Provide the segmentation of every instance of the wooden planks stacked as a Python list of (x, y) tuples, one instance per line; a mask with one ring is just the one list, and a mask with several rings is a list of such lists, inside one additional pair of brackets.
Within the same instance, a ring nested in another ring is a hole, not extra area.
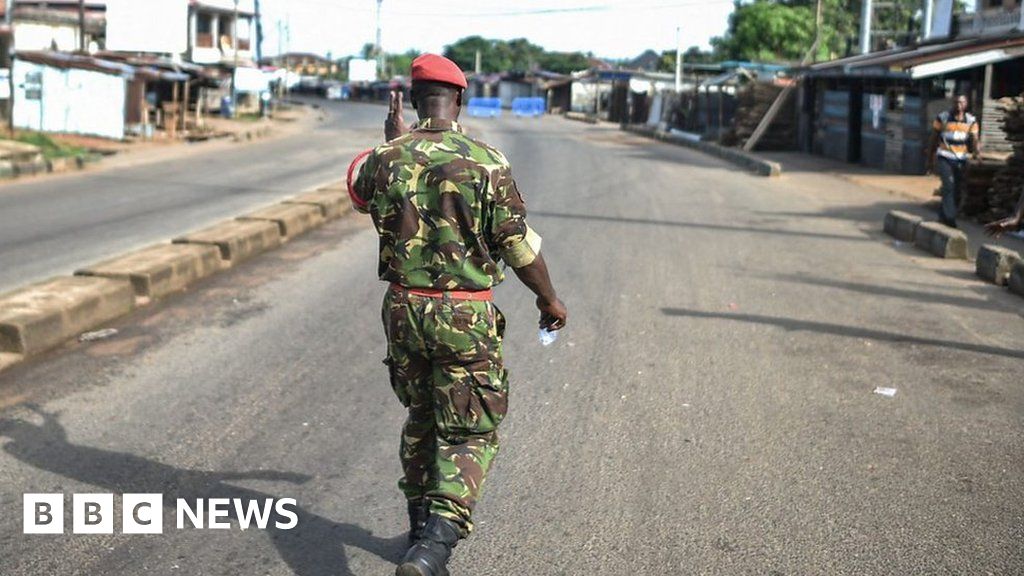
[(961, 213), (968, 216), (977, 216), (987, 212), (989, 208), (989, 193), (996, 175), (1006, 166), (1005, 158), (999, 158), (983, 157), (980, 161), (970, 160), (968, 164), (964, 189), (964, 197), (961, 204)]
[(976, 215), (981, 222), (988, 222), (1005, 217), (1013, 211), (1024, 189), (1024, 97), (999, 99), (1000, 106), (1003, 111), (1002, 125), (1006, 140), (1012, 144), (1013, 152), (1004, 165), (993, 177), (991, 186), (985, 196), (985, 208)]
[[(784, 87), (772, 83), (753, 81), (741, 86), (736, 93), (736, 108), (730, 140), (736, 142), (744, 142), (751, 136), (761, 120)], [(784, 104), (765, 134), (761, 138), (756, 147), (760, 150), (786, 150), (795, 148), (797, 127), (796, 108), (796, 98), (791, 96)]]
[(1007, 103), (1012, 103), (1012, 98), (1004, 98), (999, 100), (985, 99), (980, 119), (981, 125), (981, 135), (987, 152), (1012, 153), (1012, 142), (1008, 140), (1003, 121), (1005, 116), (1004, 107)]

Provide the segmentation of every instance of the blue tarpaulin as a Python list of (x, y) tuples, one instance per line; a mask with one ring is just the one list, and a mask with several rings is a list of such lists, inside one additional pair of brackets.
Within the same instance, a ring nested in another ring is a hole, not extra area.
[(491, 98), (475, 97), (469, 99), (468, 106), (468, 112), (470, 116), (477, 117), (500, 117), (502, 111), (500, 98)]
[(541, 97), (521, 97), (513, 99), (512, 110), (516, 116), (525, 116), (534, 117), (544, 115), (546, 108), (545, 98)]

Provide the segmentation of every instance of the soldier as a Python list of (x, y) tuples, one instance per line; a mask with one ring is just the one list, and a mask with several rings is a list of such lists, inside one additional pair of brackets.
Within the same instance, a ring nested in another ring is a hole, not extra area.
[(411, 546), (396, 571), (397, 576), (447, 576), (446, 562), (458, 540), (467, 537), (473, 528), (472, 513), (480, 497), (485, 477), (499, 449), (497, 429), (507, 410), (508, 376), (501, 357), (505, 318), (492, 301), (491, 288), (503, 280), (503, 260), (536, 295), (541, 327), (556, 331), (565, 325), (567, 312), (551, 284), (537, 234), (527, 225), (525, 206), (504, 156), (497, 150), (466, 135), (457, 120), (467, 79), (453, 61), (427, 53), (413, 61), (411, 99), (420, 120), (407, 131), (402, 116), (402, 94), (394, 92), (385, 126), (386, 143), (372, 150), (354, 185), (356, 209), (371, 215), (379, 237), (379, 278), (389, 283), (381, 313), (388, 345), (386, 361), (393, 390), (408, 412), (399, 447), (403, 473), (398, 483), (408, 502)]

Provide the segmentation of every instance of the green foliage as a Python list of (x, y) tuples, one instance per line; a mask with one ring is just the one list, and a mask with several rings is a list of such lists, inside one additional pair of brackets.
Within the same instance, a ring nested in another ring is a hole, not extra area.
[[(698, 46), (692, 46), (683, 53), (683, 62), (687, 63), (704, 64), (717, 62), (721, 60), (714, 52), (701, 50)], [(661, 57), (658, 66), (658, 71), (665, 72), (674, 72), (676, 55), (675, 50), (666, 50), (661, 53)]]
[(811, 45), (814, 38), (815, 16), (813, 10), (805, 6), (790, 6), (765, 0), (758, 0), (749, 4), (737, 3), (729, 21), (729, 27), (725, 36), (713, 38), (712, 43), (716, 54), (725, 59), (756, 61), (799, 61)]
[[(799, 61), (811, 47), (815, 36), (815, 16), (818, 0), (754, 0), (750, 2), (737, 1), (726, 35), (712, 39), (715, 55), (721, 59), (735, 59), (773, 61)], [(824, 60), (845, 56), (856, 50), (859, 42), (861, 0), (822, 0), (822, 19), (821, 40), (814, 58)], [(889, 2), (876, 4), (872, 26), (872, 49), (877, 50), (912, 43), (920, 34), (920, 0), (893, 0)], [(959, 14), (965, 10), (966, 0), (957, 0), (956, 10)]]
[(88, 152), (85, 148), (69, 145), (54, 139), (44, 133), (36, 132), (19, 132), (15, 135), (14, 140), (39, 147), (41, 152), (45, 158), (54, 158), (75, 156)]
[(587, 69), (589, 66), (589, 60), (588, 56), (580, 52), (546, 52), (540, 56), (539, 64), (541, 69), (562, 74), (568, 74), (578, 71)]
[(398, 54), (390, 54), (386, 56), (386, 66), (391, 73), (389, 76), (409, 76), (413, 60), (421, 54), (420, 50), (410, 49), (404, 53)]
[(457, 63), (465, 71), (475, 71), (477, 51), (481, 58), (481, 71), (487, 73), (507, 71), (530, 71), (538, 68), (561, 73), (566, 73), (587, 68), (588, 64), (587, 56), (579, 52), (563, 53), (547, 51), (523, 38), (508, 41), (493, 39), (486, 39), (480, 36), (470, 36), (461, 39), (445, 47), (444, 55)]

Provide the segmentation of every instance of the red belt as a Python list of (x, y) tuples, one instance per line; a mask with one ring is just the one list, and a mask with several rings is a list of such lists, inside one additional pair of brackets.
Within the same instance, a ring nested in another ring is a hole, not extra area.
[(474, 291), (449, 291), (427, 288), (409, 288), (396, 283), (391, 283), (391, 289), (419, 296), (435, 298), (441, 298), (446, 296), (453, 299), (463, 300), (484, 301), (492, 301), (493, 297), (492, 290), (490, 289)]

